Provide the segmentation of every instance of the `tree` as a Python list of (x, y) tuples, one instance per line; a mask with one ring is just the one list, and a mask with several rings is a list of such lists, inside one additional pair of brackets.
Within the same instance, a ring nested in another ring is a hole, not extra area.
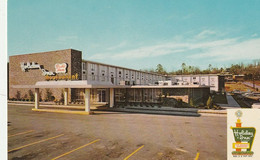
[(157, 73), (161, 74), (165, 74), (166, 72), (161, 64), (158, 64), (156, 70)]
[(187, 69), (186, 68), (186, 64), (184, 63), (183, 62), (181, 66), (182, 68), (182, 73), (185, 74)]
[(212, 65), (210, 63), (208, 67), (209, 72), (211, 72), (212, 69)]

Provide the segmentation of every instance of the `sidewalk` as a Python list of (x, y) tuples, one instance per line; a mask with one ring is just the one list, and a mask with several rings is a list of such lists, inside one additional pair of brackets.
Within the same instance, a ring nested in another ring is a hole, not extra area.
[[(187, 108), (181, 108), (161, 107), (162, 108), (154, 107), (139, 107), (127, 106), (124, 108), (115, 108), (103, 107), (99, 107), (91, 106), (91, 110), (94, 111), (103, 111), (122, 112), (139, 113), (156, 114), (171, 115), (190, 116), (210, 115), (221, 115), (226, 116), (227, 112), (226, 110), (213, 110), (207, 109)], [(40, 107), (42, 107), (42, 109), (47, 109), (47, 108), (55, 110), (56, 109), (77, 111), (75, 110), (84, 110), (84, 106), (73, 106), (67, 105), (69, 106), (61, 105), (54, 105), (40, 104)], [(28, 104), (15, 102), (15, 103), (10, 102), (7, 104), (17, 105), (21, 105), (34, 106), (34, 104)]]
[(231, 93), (227, 93), (226, 96), (228, 102), (228, 106), (227, 107), (223, 107), (227, 109), (234, 108), (242, 108), (240, 106), (230, 94)]

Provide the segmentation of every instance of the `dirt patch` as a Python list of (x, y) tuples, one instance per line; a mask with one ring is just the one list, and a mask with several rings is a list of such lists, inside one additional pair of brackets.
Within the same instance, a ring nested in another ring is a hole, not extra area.
[(29, 153), (31, 154), (24, 155), (20, 157), (13, 157), (12, 160), (19, 160), (32, 159), (36, 158), (37, 154), (35, 154)]
[(246, 91), (251, 90), (252, 91), (256, 91), (251, 87), (249, 87), (240, 82), (236, 83), (225, 83), (225, 90), (228, 92), (232, 92), (233, 90)]
[(168, 150), (166, 150), (163, 152), (161, 152), (157, 153), (157, 156), (158, 160), (179, 160), (184, 159), (184, 153), (180, 151), (167, 149)]

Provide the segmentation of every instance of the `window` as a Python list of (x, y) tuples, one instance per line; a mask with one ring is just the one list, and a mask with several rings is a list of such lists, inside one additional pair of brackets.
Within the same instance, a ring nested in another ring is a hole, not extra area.
[(82, 65), (82, 70), (86, 70), (86, 63), (83, 62)]
[(105, 81), (105, 70), (101, 70), (101, 76), (102, 74), (101, 80), (104, 81)]
[(119, 71), (118, 74), (119, 74), (119, 78), (121, 78), (121, 71)]
[(92, 80), (95, 80), (95, 76), (93, 71), (91, 74)]
[(91, 71), (94, 71), (95, 69), (95, 64), (91, 64)]

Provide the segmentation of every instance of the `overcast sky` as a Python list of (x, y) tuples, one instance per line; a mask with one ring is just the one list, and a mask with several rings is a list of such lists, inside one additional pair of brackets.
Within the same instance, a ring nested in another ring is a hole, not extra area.
[(188, 1), (180, 0), (82, 0), (8, 0), (8, 54), (11, 55), (40, 52), (72, 48), (82, 51), (84, 59), (127, 67), (137, 69), (144, 69), (155, 68), (157, 64), (161, 64), (169, 71), (180, 69), (183, 62), (189, 65), (199, 66), (202, 69), (207, 68), (210, 63), (214, 67), (228, 67), (230, 64), (243, 62), (248, 63), (260, 58), (260, 0), (219, 0), (215, 1), (207, 0), (190, 0)]

